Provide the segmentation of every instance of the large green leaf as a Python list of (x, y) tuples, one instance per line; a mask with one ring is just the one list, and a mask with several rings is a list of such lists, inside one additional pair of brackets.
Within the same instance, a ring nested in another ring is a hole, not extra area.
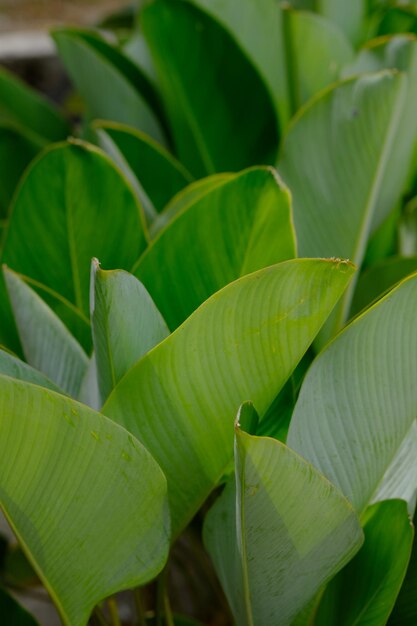
[(288, 43), (290, 49), (288, 78), (292, 94), (292, 105), (295, 110), (320, 91), (338, 79), (342, 68), (353, 60), (353, 49), (346, 37), (332, 22), (310, 12), (288, 10), (285, 15)]
[[(407, 96), (407, 78), (401, 74), (385, 71), (380, 73), (349, 80), (330, 88), (305, 107), (293, 123), (285, 140), (279, 166), (279, 170), (293, 195), (294, 218), (301, 256), (350, 258), (356, 264), (361, 265), (376, 211), (381, 209), (378, 200), (387, 175), (395, 177), (401, 164), (392, 160), (392, 152)], [(328, 334), (342, 325), (348, 314), (352, 289), (346, 295), (328, 329)], [(401, 180), (397, 192), (402, 192)]]
[(366, 513), (364, 520), (365, 543), (353, 560), (331, 581), (324, 594), (313, 626), (328, 626), (332, 624), (339, 626), (385, 626), (391, 612), (405, 576), (413, 543), (413, 529), (408, 516), (406, 503), (400, 500), (390, 500), (373, 505)]
[(58, 141), (66, 138), (70, 132), (69, 124), (59, 113), (55, 107), (39, 94), (27, 86), (20, 80), (3, 68), (0, 68), (0, 121), (11, 123), (17, 127), (23, 129), (31, 140), (37, 143)]
[(230, 463), (233, 452), (233, 422), (238, 408), (244, 399), (251, 398), (259, 413), (263, 415), (296, 366), (351, 278), (354, 269), (349, 264), (323, 260), (295, 260), (270, 267), (237, 280), (214, 295), (175, 332), (150, 352), (131, 369), (119, 383), (103, 408), (104, 413), (125, 426), (138, 437), (157, 459), (168, 479), (171, 508), (175, 533), (185, 526), (219, 480)]
[(148, 209), (148, 216), (152, 221), (171, 199), (192, 180), (191, 174), (165, 150), (150, 138), (141, 132), (120, 124), (107, 122), (96, 122), (94, 126), (101, 146), (115, 161), (123, 170), (131, 182), (143, 206)]
[[(232, 480), (209, 514), (205, 526), (205, 541), (233, 611), (236, 622), (240, 626), (287, 626), (316, 593), (356, 552), (362, 541), (362, 534), (358, 518), (344, 496), (309, 464), (282, 443), (269, 438), (250, 436), (237, 427), (235, 442), (235, 460), (236, 480)], [(251, 411), (251, 406), (244, 405), (239, 414)]]
[(345, 70), (344, 76), (355, 76), (361, 73), (378, 71), (386, 69), (395, 69), (406, 72), (408, 78), (406, 98), (391, 150), (390, 164), (395, 163), (395, 168), (389, 167), (383, 179), (378, 195), (377, 210), (374, 215), (372, 227), (374, 229), (381, 223), (394, 208), (398, 201), (413, 167), (413, 153), (417, 139), (417, 118), (415, 114), (415, 103), (417, 99), (417, 38), (408, 34), (389, 38), (376, 39), (360, 52), (354, 63)]
[(275, 162), (278, 143), (278, 132), (276, 114), (268, 91), (257, 71), (227, 31), (212, 17), (190, 4), (181, 0), (156, 0), (141, 13), (141, 23), (154, 60), (173, 133), (174, 142), (180, 159), (194, 176), (199, 177), (219, 171), (237, 171), (250, 165)]
[(165, 142), (163, 128), (163, 115), (159, 100), (154, 88), (143, 72), (126, 56), (116, 48), (108, 43), (95, 32), (71, 28), (54, 30), (53, 36), (60, 55), (71, 78), (87, 105), (89, 114), (92, 117), (124, 123), (144, 131), (160, 142)]
[(193, 203), (183, 208), (151, 244), (132, 271), (145, 285), (170, 328), (174, 329), (181, 323), (203, 302), (216, 291), (240, 276), (295, 256), (295, 246), (289, 193), (271, 168), (254, 168), (222, 180), (222, 184), (212, 187), (202, 196), (198, 195)]
[(10, 123), (0, 123), (0, 167), (2, 174), (0, 182), (0, 215), (3, 217), (7, 216), (10, 203), (19, 181), (25, 169), (43, 146), (43, 144), (37, 142), (26, 135), (23, 131), (19, 130)]
[[(3, 259), (12, 269), (37, 281), (60, 294), (88, 316), (89, 310), (89, 283), (91, 258), (97, 256), (105, 266), (129, 269), (147, 244), (142, 213), (133, 192), (119, 171), (105, 154), (88, 144), (74, 141), (68, 144), (59, 144), (49, 149), (40, 156), (29, 169), (16, 197), (4, 244)], [(1, 297), (1, 332), (4, 344), (11, 340), (12, 327), (5, 297)]]
[(145, 288), (135, 277), (125, 271), (104, 271), (99, 268), (97, 261), (93, 259), (91, 295), (92, 293), (91, 312), (92, 327), (99, 386), (103, 402), (126, 372), (145, 354), (169, 335), (169, 331), (162, 317)]
[[(416, 592), (417, 584), (417, 539), (414, 532), (414, 538), (411, 556), (405, 579), (393, 610), (388, 622), (388, 626), (414, 626), (417, 622), (417, 596)], [(413, 522), (415, 528), (416, 522), (416, 515)]]
[(38, 622), (9, 594), (0, 585), (0, 613), (3, 623), (12, 626), (38, 626)]
[(238, 3), (233, 0), (190, 0), (195, 4), (201, 7), (218, 20), (231, 32), (236, 40), (252, 61), (268, 86), (280, 115), (281, 123), (284, 128), (290, 117), (289, 94), (287, 79), (287, 53), (283, 31), (283, 15), (279, 4), (274, 0), (242, 0)]
[[(307, 373), (295, 409), (289, 431), (288, 444), (308, 460), (346, 494), (358, 511), (364, 510), (380, 491), (385, 499), (393, 497), (410, 499), (410, 490), (414, 503), (417, 484), (417, 440), (415, 433), (417, 390), (415, 383), (417, 372), (417, 328), (415, 322), (415, 313), (417, 305), (417, 275), (413, 275), (355, 320), (331, 342), (317, 358)], [(394, 473), (390, 470), (396, 466), (398, 470)], [(404, 468), (404, 458), (409, 460)]]
[(36, 293), (14, 272), (6, 268), (4, 272), (7, 288), (11, 302), (19, 335), (26, 361), (32, 366), (44, 374), (58, 386), (74, 398), (78, 397), (82, 381), (87, 370), (88, 358), (84, 351), (62, 322)]
[(54, 601), (66, 626), (85, 626), (95, 604), (119, 590), (140, 585), (154, 577), (164, 565), (168, 546), (168, 531), (165, 478), (150, 454), (127, 432), (103, 416), (65, 397), (39, 387), (0, 376), (0, 453), (1, 463), (0, 486), (0, 504), (20, 542)]

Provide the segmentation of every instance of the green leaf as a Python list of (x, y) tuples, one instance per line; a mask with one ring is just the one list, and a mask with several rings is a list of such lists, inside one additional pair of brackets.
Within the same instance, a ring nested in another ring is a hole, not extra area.
[[(227, 31), (210, 16), (183, 0), (156, 0), (141, 12), (141, 24), (154, 61), (173, 134), (174, 142), (180, 160), (194, 176), (199, 177), (219, 171), (235, 171), (260, 163), (273, 163), (276, 157), (278, 142), (278, 131), (276, 115), (269, 93), (257, 71)], [(204, 76), (203, 89), (198, 85)]]
[(158, 215), (150, 227), (150, 234), (151, 238), (155, 238), (184, 208), (193, 204), (207, 193), (216, 187), (234, 178), (234, 174), (229, 174), (224, 173), (220, 174), (215, 174), (193, 182), (175, 195), (165, 207), (163, 211)]
[(89, 318), (78, 308), (59, 293), (37, 281), (19, 273), (20, 278), (39, 295), (64, 323), (71, 333), (77, 340), (87, 354), (91, 352), (92, 346), (91, 327)]
[(43, 374), (29, 365), (12, 354), (0, 348), (0, 374), (41, 386), (58, 392), (63, 393), (62, 390)]
[[(401, 74), (386, 71), (349, 80), (328, 89), (306, 106), (294, 120), (284, 143), (279, 169), (293, 196), (294, 217), (300, 256), (349, 258), (357, 265), (361, 265), (376, 212), (381, 210), (378, 200), (386, 177), (397, 175), (397, 163), (392, 160), (392, 152), (407, 96), (407, 78)], [(346, 294), (326, 331), (327, 335), (340, 328), (347, 317), (352, 293), (352, 288)], [(397, 190), (401, 194), (401, 180)]]
[(355, 46), (361, 41), (364, 23), (367, 7), (367, 0), (349, 0), (349, 3), (344, 0), (319, 0), (316, 3), (318, 12), (325, 17), (333, 21), (345, 34), (352, 42)]
[(190, 0), (195, 4), (201, 7), (226, 27), (253, 63), (265, 81), (274, 99), (276, 107), (279, 113), (282, 127), (286, 125), (290, 117), (289, 96), (287, 77), (287, 54), (283, 32), (283, 16), (281, 8), (275, 0), (242, 0), (238, 3), (234, 0)]
[(7, 123), (0, 123), (0, 167), (2, 174), (0, 184), (0, 216), (5, 217), (8, 215), (9, 207), (10, 203), (19, 181), (25, 169), (43, 146), (43, 145), (33, 140), (22, 131)]
[(16, 626), (38, 626), (38, 622), (10, 595), (0, 585), (0, 615), (5, 624)]
[(88, 365), (88, 358), (84, 351), (62, 322), (36, 293), (14, 272), (4, 267), (4, 276), (21, 342), (26, 360), (29, 364), (44, 374), (60, 388), (76, 399)]
[[(417, 375), (417, 330), (415, 322), (415, 312), (417, 305), (417, 275), (414, 274), (354, 321), (331, 342), (317, 358), (309, 370), (302, 386), (289, 430), (288, 445), (307, 459), (346, 494), (358, 512), (362, 512), (382, 489), (383, 498), (408, 498), (411, 489), (414, 502), (417, 483), (417, 441), (414, 433), (417, 401), (417, 388), (414, 383)], [(402, 469), (394, 474), (391, 470), (398, 464)], [(409, 444), (414, 447), (414, 453), (409, 455)], [(404, 455), (410, 459), (404, 468)]]
[(214, 293), (240, 276), (295, 256), (295, 246), (289, 192), (281, 183), (274, 170), (267, 168), (254, 168), (222, 180), (222, 184), (212, 187), (203, 195), (198, 195), (192, 204), (185, 206), (156, 238), (134, 267), (133, 272), (147, 288), (171, 330), (177, 327), (203, 302)]
[(359, 521), (350, 505), (340, 492), (310, 465), (282, 443), (268, 438), (250, 436), (237, 427), (235, 445), (235, 461), (236, 481), (232, 480), (207, 517), (204, 533), (205, 541), (239, 626), (288, 625), (325, 582), (347, 563), (362, 543), (362, 534)]
[(114, 160), (121, 168), (130, 181), (145, 209), (148, 208), (148, 216), (151, 222), (171, 199), (176, 194), (193, 180), (191, 176), (180, 163), (173, 158), (170, 154), (150, 138), (141, 132), (120, 124), (107, 122), (96, 122), (93, 126), (98, 136), (100, 145)]
[(291, 51), (290, 59), (289, 80), (291, 85), (294, 111), (308, 100), (330, 84), (338, 80), (342, 68), (353, 60), (353, 48), (343, 33), (332, 22), (312, 13), (295, 11), (290, 10), (285, 13), (288, 43)]
[(122, 589), (135, 587), (153, 578), (165, 564), (168, 547), (168, 531), (165, 478), (156, 463), (144, 447), (127, 432), (101, 415), (65, 397), (43, 389), (5, 377), (0, 377), (0, 457), (2, 461), (0, 504), (18, 539), (54, 601), (66, 626), (85, 626), (93, 607), (104, 598)]
[(413, 153), (417, 139), (417, 119), (415, 115), (415, 103), (417, 99), (417, 42), (416, 37), (408, 35), (374, 40), (360, 52), (356, 60), (344, 73), (348, 76), (355, 76), (360, 73), (372, 72), (387, 69), (396, 69), (405, 72), (407, 76), (405, 101), (393, 143), (390, 149), (390, 165), (395, 163), (395, 167), (388, 167), (378, 192), (377, 205), (372, 224), (372, 229), (375, 230), (394, 208), (407, 184), (413, 164)]
[(0, 121), (11, 123), (18, 128), (24, 130), (29, 139), (36, 143), (42, 143), (58, 141), (66, 138), (70, 132), (69, 124), (60, 114), (57, 109), (38, 93), (27, 86), (23, 82), (3, 68), (0, 68)]
[[(147, 244), (142, 213), (133, 192), (119, 171), (104, 153), (85, 143), (74, 141), (68, 144), (58, 144), (45, 151), (30, 167), (16, 197), (4, 244), (3, 261), (14, 270), (57, 292), (87, 315), (89, 314), (89, 290), (91, 257), (99, 257), (105, 266), (130, 269)], [(1, 296), (1, 320), (3, 343), (9, 344), (13, 329), (5, 297)]]
[[(405, 578), (395, 605), (388, 622), (388, 626), (414, 626), (417, 621), (417, 596), (416, 592), (417, 584), (417, 540), (414, 533), (414, 538), (411, 556)], [(416, 523), (416, 517), (414, 517), (414, 528)]]
[(245, 398), (251, 398), (261, 417), (287, 380), (350, 280), (354, 269), (349, 264), (323, 260), (295, 260), (270, 267), (233, 282), (210, 298), (176, 331), (139, 361), (118, 384), (103, 408), (104, 413), (125, 426), (139, 438), (155, 457), (168, 479), (174, 535), (185, 526), (220, 479), (230, 463), (233, 452), (233, 422), (238, 408)]
[(369, 268), (359, 277), (351, 307), (351, 316), (355, 315), (384, 294), (398, 282), (410, 274), (417, 271), (417, 257), (406, 258), (398, 257), (392, 257), (385, 259)]
[(372, 506), (366, 513), (364, 521), (365, 543), (355, 557), (330, 583), (325, 591), (314, 622), (314, 626), (328, 626), (333, 623), (339, 626), (380, 626), (385, 625), (391, 612), (405, 576), (413, 543), (413, 529), (408, 516), (406, 503), (400, 500), (389, 500)]
[(95, 32), (71, 28), (56, 29), (52, 34), (60, 55), (71, 78), (87, 105), (90, 117), (120, 122), (144, 131), (158, 141), (164, 143), (165, 137), (162, 128), (164, 118), (158, 97), (153, 86), (144, 73), (126, 56), (116, 48), (108, 43)]
[(163, 319), (145, 288), (135, 277), (124, 271), (104, 271), (100, 269), (97, 261), (93, 259), (92, 270), (92, 287), (91, 318), (99, 387), (103, 403), (112, 390), (124, 375), (138, 360), (169, 335), (169, 331)]

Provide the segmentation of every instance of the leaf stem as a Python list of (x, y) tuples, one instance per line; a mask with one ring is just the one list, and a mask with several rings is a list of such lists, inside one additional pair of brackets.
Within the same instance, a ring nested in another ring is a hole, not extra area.
[(135, 588), (133, 592), (136, 610), (137, 626), (146, 626), (145, 614), (145, 610), (143, 605), (141, 592), (139, 588)]
[(156, 626), (175, 626), (172, 613), (167, 590), (167, 570), (166, 567), (157, 580), (157, 589), (156, 612)]
[(110, 614), (112, 625), (113, 626), (121, 626), (116, 600), (114, 596), (113, 596), (109, 598), (108, 597), (107, 602)]
[(96, 622), (99, 626), (108, 626), (107, 622), (104, 617), (101, 610), (97, 605), (93, 611), (93, 615)]

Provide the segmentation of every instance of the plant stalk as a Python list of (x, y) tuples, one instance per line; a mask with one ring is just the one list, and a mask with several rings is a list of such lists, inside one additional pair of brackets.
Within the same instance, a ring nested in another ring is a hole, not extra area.
[(107, 602), (110, 614), (112, 626), (121, 626), (116, 600), (114, 596), (113, 596), (109, 598), (108, 597)]

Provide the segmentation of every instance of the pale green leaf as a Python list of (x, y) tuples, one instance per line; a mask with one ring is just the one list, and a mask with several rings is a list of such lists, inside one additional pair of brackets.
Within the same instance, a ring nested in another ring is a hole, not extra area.
[(97, 261), (93, 260), (92, 268), (91, 303), (91, 318), (99, 387), (103, 403), (124, 375), (138, 360), (169, 335), (169, 331), (162, 317), (144, 286), (132, 275), (123, 271), (104, 271), (100, 269)]
[(0, 505), (20, 542), (54, 601), (66, 626), (86, 626), (91, 611), (98, 602), (119, 590), (140, 585), (153, 578), (165, 564), (168, 547), (168, 527), (166, 503), (166, 481), (158, 466), (144, 447), (127, 432), (100, 414), (61, 395), (2, 376), (0, 380), (0, 456), (2, 460), (0, 486)]
[(36, 293), (14, 272), (4, 267), (4, 276), (25, 358), (29, 365), (35, 368), (44, 374), (60, 388), (76, 399), (88, 364), (88, 358), (84, 351), (62, 322)]
[(0, 374), (41, 386), (57, 392), (64, 393), (53, 382), (40, 372), (4, 349), (0, 349)]
[(269, 438), (251, 436), (237, 428), (235, 444), (236, 481), (232, 480), (209, 514), (205, 526), (205, 541), (233, 611), (236, 622), (240, 626), (287, 626), (327, 580), (345, 565), (358, 549), (363, 539), (359, 521), (350, 505), (340, 492), (309, 464), (282, 443)]
[[(380, 491), (386, 477), (390, 479), (390, 490), (384, 489), (384, 497), (402, 497), (401, 489), (406, 489), (405, 497), (415, 489), (416, 456), (409, 459), (408, 473), (409, 481), (405, 481), (401, 450), (409, 436), (416, 417), (417, 389), (415, 382), (417, 375), (417, 328), (415, 322), (415, 313), (417, 305), (417, 277), (415, 273), (354, 321), (331, 342), (317, 358), (307, 373), (295, 409), (289, 431), (288, 444), (308, 460), (346, 494), (358, 512), (363, 511)], [(401, 471), (394, 476), (389, 471), (399, 454)]]

